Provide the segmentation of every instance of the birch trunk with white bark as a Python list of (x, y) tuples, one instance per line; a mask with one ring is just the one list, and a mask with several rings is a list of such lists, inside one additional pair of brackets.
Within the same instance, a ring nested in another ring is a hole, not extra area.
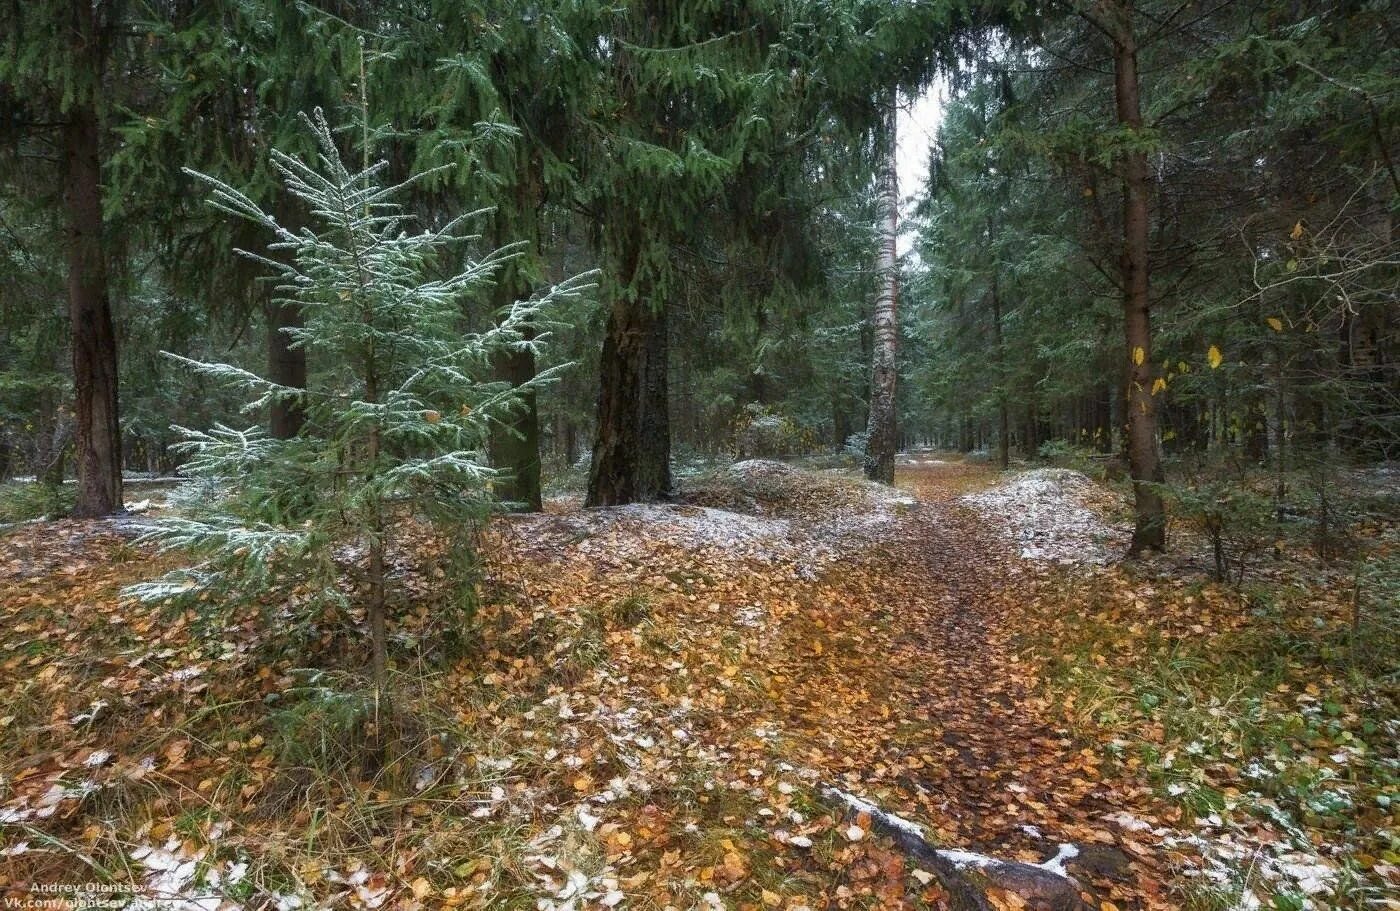
[(887, 484), (893, 483), (898, 438), (896, 416), (896, 362), (898, 338), (897, 304), (898, 282), (896, 243), (898, 224), (898, 191), (896, 169), (896, 130), (897, 108), (893, 94), (889, 102), (886, 128), (889, 147), (888, 158), (882, 171), (879, 197), (880, 243), (877, 265), (879, 288), (872, 319), (873, 339), (871, 386), (865, 473), (869, 479)]

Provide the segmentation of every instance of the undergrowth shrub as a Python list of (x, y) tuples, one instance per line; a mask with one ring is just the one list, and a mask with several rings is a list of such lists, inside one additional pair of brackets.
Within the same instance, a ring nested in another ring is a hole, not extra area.
[(75, 501), (76, 489), (70, 485), (53, 484), (40, 481), (34, 482), (12, 481), (0, 484), (0, 524), (13, 523), (65, 515), (71, 511)]
[(752, 403), (745, 405), (735, 422), (731, 433), (732, 445), (737, 459), (762, 458), (774, 458), (796, 455), (810, 450), (815, 445), (812, 433), (802, 427), (789, 416), (763, 404)]
[(1241, 585), (1248, 570), (1273, 543), (1277, 526), (1275, 505), (1269, 497), (1258, 493), (1242, 480), (1212, 472), (1188, 475), (1184, 480), (1166, 487), (1174, 515), (1189, 524), (1204, 537), (1210, 549), (1215, 581)]

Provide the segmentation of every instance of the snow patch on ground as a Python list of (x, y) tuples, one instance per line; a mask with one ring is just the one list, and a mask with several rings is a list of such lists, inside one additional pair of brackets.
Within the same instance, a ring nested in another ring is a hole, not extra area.
[(1185, 832), (1167, 826), (1156, 826), (1122, 811), (1102, 817), (1129, 832), (1150, 832), (1164, 849), (1177, 857), (1181, 873), (1218, 893), (1232, 896), (1231, 911), (1257, 911), (1277, 891), (1295, 895), (1300, 908), (1317, 911), (1327, 907), (1325, 900), (1339, 882), (1340, 872), (1337, 864), (1322, 855), (1310, 844), (1291, 838), (1263, 840), (1222, 815), (1212, 814), (1197, 821), (1197, 832)]
[(750, 459), (729, 465), (696, 497), (691, 489), (685, 495), (701, 503), (652, 503), (581, 509), (570, 503), (550, 503), (550, 513), (506, 516), (503, 523), (517, 543), (543, 559), (568, 549), (604, 564), (641, 563), (652, 557), (658, 544), (725, 558), (789, 565), (801, 576), (810, 578), (823, 567), (855, 552), (881, 543), (890, 525), (918, 506), (917, 500), (904, 492), (837, 475), (808, 471), (772, 460)]
[(677, 506), (654, 504), (633, 504), (616, 508), (614, 514), (621, 520), (634, 520), (666, 529), (677, 541), (694, 547), (721, 546), (743, 548), (747, 545), (770, 545), (790, 536), (791, 526), (787, 520), (763, 518), (702, 506)]
[(1038, 562), (1069, 564), (1104, 564), (1113, 561), (1127, 544), (1127, 532), (1109, 524), (1085, 503), (1095, 491), (1094, 482), (1081, 473), (1066, 469), (1044, 468), (1018, 473), (997, 486), (979, 493), (966, 495), (959, 500), (992, 520), (1005, 526), (1018, 547), (1023, 558)]

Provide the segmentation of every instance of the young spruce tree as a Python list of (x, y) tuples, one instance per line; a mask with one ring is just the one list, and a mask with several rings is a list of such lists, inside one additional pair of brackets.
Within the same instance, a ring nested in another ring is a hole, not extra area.
[[(213, 206), (263, 226), (276, 236), (269, 256), (249, 255), (281, 274), (280, 294), (305, 313), (304, 326), (284, 330), (320, 369), (306, 389), (283, 386), (235, 366), (180, 359), (201, 373), (241, 389), (250, 396), (247, 411), (262, 410), (276, 400), (295, 400), (306, 416), (303, 434), (280, 440), (255, 427), (240, 430), (219, 424), (207, 431), (185, 430), (186, 473), (203, 487), (192, 510), (154, 524), (148, 536), (166, 548), (185, 548), (204, 560), (134, 591), (140, 597), (157, 598), (200, 589), (256, 588), (294, 580), (323, 604), (365, 609), (376, 698), (385, 693), (389, 606), (387, 555), (404, 522), (425, 520), (449, 532), (490, 512), (493, 482), (500, 477), (485, 452), (489, 436), (517, 407), (524, 388), (490, 380), (492, 359), (504, 352), (537, 350), (547, 335), (539, 315), (551, 302), (583, 291), (584, 283), (573, 279), (532, 300), (513, 302), (484, 333), (463, 332), (464, 301), (486, 290), (501, 267), (520, 252), (517, 244), (497, 250), (447, 278), (433, 278), (452, 248), (470, 239), (457, 232), (470, 213), (436, 230), (409, 231), (409, 218), (395, 201), (408, 185), (383, 186), (377, 179), (383, 163), (354, 173), (342, 161), (320, 109), (307, 122), (320, 148), (317, 165), (274, 151), (274, 163), (290, 191), (310, 214), (309, 226), (292, 233), (240, 191), (216, 179), (190, 172), (213, 186)], [(363, 555), (352, 573), (342, 564), (346, 552)]]

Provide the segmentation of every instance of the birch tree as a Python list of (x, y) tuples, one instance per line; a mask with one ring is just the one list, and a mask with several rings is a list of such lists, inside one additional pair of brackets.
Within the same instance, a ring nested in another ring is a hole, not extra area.
[(878, 251), (876, 266), (878, 289), (872, 318), (873, 338), (870, 400), (865, 474), (869, 479), (888, 484), (893, 484), (896, 451), (898, 447), (896, 405), (898, 326), (897, 307), (898, 285), (898, 266), (896, 246), (898, 226), (898, 190), (896, 166), (896, 147), (897, 104), (892, 92), (886, 115), (885, 139), (888, 144), (886, 160), (880, 173)]

